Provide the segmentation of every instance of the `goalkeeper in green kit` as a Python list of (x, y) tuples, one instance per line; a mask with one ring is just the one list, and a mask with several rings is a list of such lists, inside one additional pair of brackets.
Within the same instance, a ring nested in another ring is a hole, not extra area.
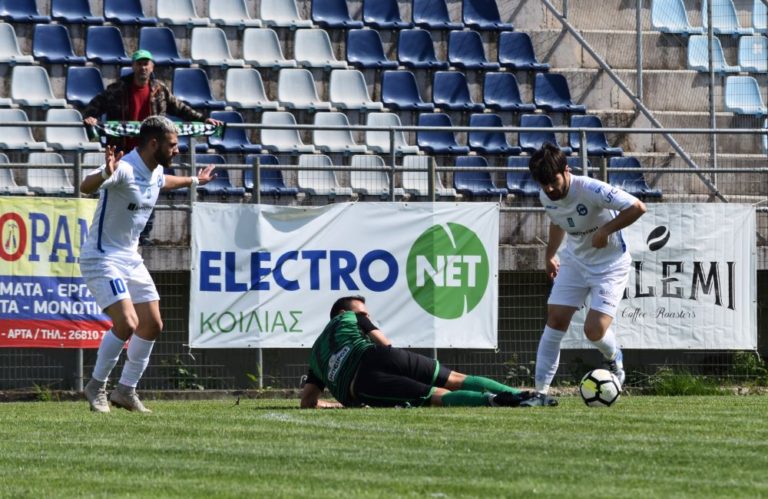
[[(518, 390), (484, 377), (465, 375), (448, 369), (436, 360), (406, 350), (393, 347), (382, 331), (371, 320), (362, 295), (339, 298), (330, 309), (331, 320), (312, 346), (309, 371), (301, 395), (301, 408), (359, 407), (364, 406), (380, 407), (437, 406), (484, 406), (515, 407), (532, 396), (530, 392)], [(326, 387), (338, 402), (328, 402), (319, 399)]]

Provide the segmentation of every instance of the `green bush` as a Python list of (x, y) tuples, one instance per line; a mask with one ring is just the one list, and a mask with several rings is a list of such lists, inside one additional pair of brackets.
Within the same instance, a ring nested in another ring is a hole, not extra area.
[(674, 372), (670, 367), (663, 367), (650, 377), (649, 382), (649, 388), (647, 393), (651, 395), (670, 396), (690, 396), (713, 395), (725, 395), (729, 392), (718, 385), (716, 381), (703, 376), (695, 375), (684, 371), (678, 372)]

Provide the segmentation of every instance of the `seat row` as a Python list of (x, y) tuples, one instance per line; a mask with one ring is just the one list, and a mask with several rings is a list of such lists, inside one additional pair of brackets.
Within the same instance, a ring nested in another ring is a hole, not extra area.
[[(708, 0), (703, 0), (701, 11), (702, 26), (695, 26), (691, 24), (683, 0), (652, 0), (651, 13), (651, 20), (652, 26), (655, 30), (665, 33), (685, 35), (694, 35), (707, 33), (708, 28)], [(753, 7), (751, 12), (752, 22), (752, 27), (742, 25), (733, 0), (712, 0), (712, 26), (714, 34), (739, 35), (750, 35), (756, 32), (761, 33), (768, 33), (768, 9), (762, 0), (753, 0)]]
[[(762, 35), (748, 35), (739, 37), (738, 56), (738, 65), (732, 65), (727, 62), (720, 40), (714, 36), (713, 41), (713, 52), (712, 62), (715, 73), (737, 73), (741, 72), (758, 73), (768, 73), (768, 38)], [(687, 48), (688, 68), (702, 72), (709, 72), (709, 46), (708, 37), (703, 35), (694, 35), (689, 38)]]

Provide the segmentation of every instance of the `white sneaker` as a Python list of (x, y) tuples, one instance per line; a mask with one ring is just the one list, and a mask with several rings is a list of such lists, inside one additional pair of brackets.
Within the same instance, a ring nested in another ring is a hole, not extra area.
[(117, 407), (123, 408), (130, 411), (146, 413), (151, 413), (152, 411), (148, 409), (143, 405), (138, 396), (135, 389), (122, 384), (118, 384), (117, 388), (112, 391), (109, 397), (110, 402)]
[(106, 391), (106, 382), (101, 382), (92, 378), (85, 386), (83, 392), (90, 405), (90, 410), (95, 412), (104, 413), (110, 412), (110, 409)]
[(623, 354), (620, 348), (617, 352), (616, 357), (611, 361), (607, 361), (606, 363), (608, 370), (614, 374), (618, 379), (621, 387), (623, 387), (625, 381), (626, 375), (624, 368), (623, 361)]

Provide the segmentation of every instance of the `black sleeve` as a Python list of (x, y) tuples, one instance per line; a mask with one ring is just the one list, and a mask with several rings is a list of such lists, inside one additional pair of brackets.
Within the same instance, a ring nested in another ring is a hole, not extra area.
[(378, 327), (374, 325), (370, 319), (362, 312), (356, 313), (357, 321), (359, 327), (363, 333), (368, 334), (373, 330), (378, 329)]
[(319, 387), (321, 391), (325, 389), (325, 386), (323, 382), (313, 373), (311, 369), (309, 369), (307, 373), (306, 383), (310, 383)]

